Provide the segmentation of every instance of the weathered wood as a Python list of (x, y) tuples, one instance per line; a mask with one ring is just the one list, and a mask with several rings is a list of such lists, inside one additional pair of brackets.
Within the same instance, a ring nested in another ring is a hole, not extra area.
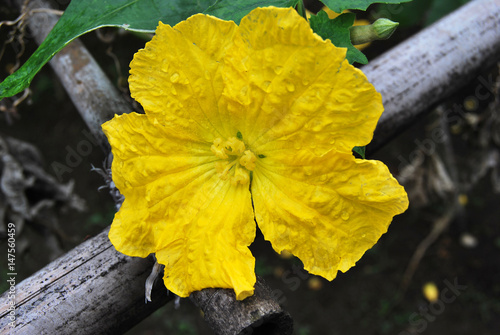
[[(15, 331), (20, 334), (49, 334), (118, 333), (142, 318), (153, 305), (144, 305), (144, 282), (152, 265), (152, 261), (128, 257), (116, 252), (109, 242), (106, 231), (82, 244), (29, 278), (17, 285), (18, 315), (18, 326)], [(446, 95), (459, 88), (466, 80), (483, 66), (491, 64), (500, 52), (499, 39), (500, 0), (476, 0), (383, 55), (363, 68), (369, 78), (383, 95), (386, 109), (377, 129), (373, 147), (379, 146), (398, 130)], [(117, 111), (113, 105), (98, 106), (111, 99), (109, 95), (115, 89), (111, 86), (102, 90), (97, 100), (90, 97), (71, 98), (78, 107), (78, 100), (84, 100), (82, 110), (88, 110), (90, 116), (83, 118), (99, 139), (99, 124)], [(91, 88), (105, 80), (94, 73), (84, 79), (71, 71), (79, 71), (78, 65), (60, 65), (69, 81), (64, 84), (72, 96), (83, 90), (79, 85), (84, 84)], [(227, 304), (224, 292), (214, 294), (214, 290), (208, 289), (192, 295), (208, 315)], [(0, 297), (0, 329), (8, 332), (5, 303), (5, 294)], [(167, 299), (163, 294), (153, 294), (153, 299)], [(86, 101), (93, 101), (93, 110), (85, 107)], [(219, 320), (221, 330), (229, 318)], [(130, 107), (120, 107), (118, 112), (130, 111)], [(93, 69), (98, 68), (97, 63), (87, 62)], [(238, 312), (239, 308), (230, 307), (230, 312)], [(71, 56), (78, 55), (81, 51), (72, 51)], [(67, 59), (63, 54), (62, 61), (68, 63)], [(60, 56), (50, 63), (56, 63)], [(123, 106), (121, 102), (115, 105)], [(197, 294), (207, 294), (201, 297)]]
[(153, 290), (151, 303), (145, 304), (144, 291), (144, 284), (154, 262), (152, 259), (132, 258), (117, 252), (107, 239), (108, 228), (97, 236), (84, 242), (63, 256), (59, 258), (16, 286), (16, 325), (14, 330), (9, 325), (7, 298), (5, 293), (0, 296), (0, 329), (2, 334), (32, 335), (40, 334), (120, 334), (128, 330), (145, 317), (172, 299), (173, 295), (168, 295), (164, 285), (156, 285)]
[[(204, 311), (204, 318), (216, 333), (222, 335), (229, 335), (262, 334), (269, 335), (292, 334), (292, 320), (289, 314), (284, 312), (276, 301), (267, 298), (273, 294), (262, 278), (257, 277), (254, 295), (242, 301), (235, 300), (235, 295), (233, 290), (225, 289), (206, 289), (193, 293), (190, 298)], [(226, 315), (232, 315), (232, 318), (225, 318)]]
[(500, 0), (476, 0), (469, 3), (378, 57), (361, 69), (382, 95), (385, 110), (380, 119), (372, 142), (368, 147), (368, 151), (372, 152), (388, 141), (432, 106), (451, 94), (467, 83), (482, 69), (490, 66), (500, 59)]

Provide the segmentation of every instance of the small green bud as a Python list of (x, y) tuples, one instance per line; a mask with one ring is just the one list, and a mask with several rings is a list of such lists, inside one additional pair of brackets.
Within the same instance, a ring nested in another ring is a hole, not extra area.
[(350, 27), (350, 35), (351, 41), (353, 45), (362, 44), (370, 42), (377, 40), (388, 39), (393, 33), (396, 29), (399, 23), (384, 18), (380, 18), (370, 25), (356, 26)]
[(393, 34), (397, 27), (398, 27), (399, 23), (384, 18), (380, 18), (375, 21), (372, 25), (374, 29), (375, 33), (378, 37), (380, 39), (388, 39)]

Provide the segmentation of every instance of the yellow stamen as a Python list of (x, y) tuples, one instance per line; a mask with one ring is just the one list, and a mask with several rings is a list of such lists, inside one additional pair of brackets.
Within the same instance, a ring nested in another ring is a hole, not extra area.
[[(253, 152), (249, 150), (247, 150), (243, 141), (235, 137), (231, 137), (225, 141), (221, 138), (216, 138), (211, 146), (211, 150), (215, 155), (215, 156), (223, 160), (215, 162), (215, 168), (219, 176), (222, 180), (226, 180), (230, 177), (230, 180), (233, 185), (244, 184), (248, 184), (250, 180), (249, 172), (254, 170), (256, 166), (256, 162), (257, 158)], [(233, 171), (233, 176), (229, 176), (232, 169)]]
[(235, 172), (234, 176), (232, 176), (230, 180), (232, 185), (235, 185), (240, 184), (244, 185), (249, 183), (249, 171), (239, 166), (237, 166), (235, 170)]
[(215, 156), (220, 158), (223, 159), (227, 159), (228, 157), (226, 153), (225, 152), (225, 147), (224, 149), (225, 144), (221, 138), (216, 138), (214, 141), (212, 147), (211, 145), (211, 150), (215, 155)]
[(242, 166), (251, 171), (253, 171), (254, 170), (256, 165), (255, 163), (257, 158), (256, 157), (254, 153), (249, 150), (246, 150), (239, 160), (239, 162)]
[(242, 154), (245, 150), (245, 144), (240, 140), (235, 137), (231, 137), (225, 142), (225, 146), (226, 152), (229, 155), (236, 155), (238, 156)]

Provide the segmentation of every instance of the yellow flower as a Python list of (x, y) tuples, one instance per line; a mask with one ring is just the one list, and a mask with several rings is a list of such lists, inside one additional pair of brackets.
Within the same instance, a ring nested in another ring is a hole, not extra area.
[(143, 257), (155, 252), (158, 262), (166, 266), (164, 280), (167, 288), (182, 297), (207, 287), (233, 288), (239, 300), (253, 294), (255, 260), (248, 248), (256, 234), (256, 223), (277, 252), (287, 250), (301, 259), (308, 271), (332, 280), (339, 270), (346, 271), (385, 233), (394, 215), (404, 212), (408, 204), (406, 194), (382, 162), (355, 159), (350, 149), (369, 143), (378, 119), (383, 111), (381, 97), (363, 74), (345, 60), (346, 49), (337, 48), (313, 33), (307, 23), (292, 9), (270, 8), (257, 8), (242, 19), (240, 25), (198, 13), (173, 27), (159, 23), (154, 39), (136, 54), (131, 64), (130, 88), (133, 97), (144, 106), (145, 115), (135, 113), (117, 116), (103, 125), (114, 155), (112, 170), (114, 182), (126, 199), (114, 219), (109, 235), (111, 242), (122, 254)]

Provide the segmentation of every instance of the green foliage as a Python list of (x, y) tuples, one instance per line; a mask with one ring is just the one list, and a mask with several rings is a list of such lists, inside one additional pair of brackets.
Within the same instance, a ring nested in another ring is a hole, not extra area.
[(339, 13), (346, 9), (350, 9), (367, 10), (368, 6), (374, 3), (397, 4), (411, 1), (413, 0), (321, 0), (327, 7), (336, 12)]
[(242, 18), (252, 10), (258, 7), (265, 7), (269, 6), (282, 7), (293, 7), (297, 4), (299, 0), (246, 0), (242, 1), (226, 0), (217, 0), (214, 4), (204, 11), (204, 14), (209, 14), (225, 20), (232, 20), (239, 23)]
[(351, 41), (349, 29), (353, 24), (355, 19), (355, 14), (351, 13), (346, 13), (339, 16), (334, 19), (329, 18), (326, 12), (321, 11), (316, 15), (311, 16), (310, 21), (311, 27), (315, 33), (325, 39), (330, 39), (333, 44), (338, 47), (343, 47), (347, 48), (347, 53), (346, 57), (350, 64), (357, 62), (363, 64), (367, 64), (368, 61), (365, 55), (360, 51), (354, 47)]
[(363, 159), (365, 159), (365, 151), (366, 147), (364, 146), (362, 146), (360, 147), (357, 146), (353, 148), (353, 152), (357, 154)]

